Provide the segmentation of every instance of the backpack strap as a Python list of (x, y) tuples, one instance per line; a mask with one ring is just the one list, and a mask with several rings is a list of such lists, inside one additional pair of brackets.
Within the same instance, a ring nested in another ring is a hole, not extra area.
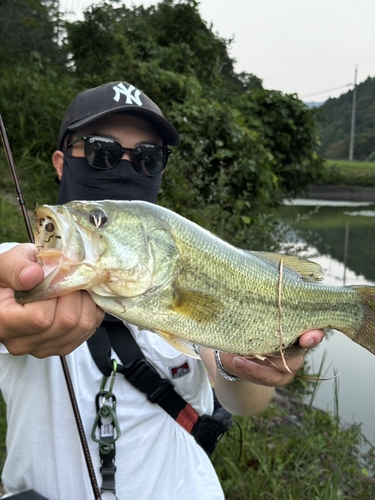
[(139, 390), (145, 394), (150, 402), (157, 404), (173, 418), (188, 432), (194, 434), (195, 428), (199, 422), (199, 416), (195, 409), (176, 392), (172, 383), (168, 378), (163, 378), (145, 357), (127, 327), (120, 321), (104, 320), (96, 332), (87, 342), (92, 356), (100, 371), (108, 377), (112, 371), (111, 354), (111, 346), (117, 354), (122, 364), (118, 366), (118, 372), (123, 374), (128, 381)]

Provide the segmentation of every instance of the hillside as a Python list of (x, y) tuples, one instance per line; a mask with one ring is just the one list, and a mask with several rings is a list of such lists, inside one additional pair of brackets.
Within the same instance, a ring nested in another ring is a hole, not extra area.
[[(319, 128), (321, 145), (318, 151), (319, 154), (325, 158), (340, 159), (348, 159), (349, 149), (353, 95), (353, 89), (337, 98), (329, 99), (319, 108), (320, 114), (320, 119)], [(368, 77), (365, 81), (357, 85), (357, 98), (355, 132), (354, 159), (362, 161), (375, 161), (375, 78)]]

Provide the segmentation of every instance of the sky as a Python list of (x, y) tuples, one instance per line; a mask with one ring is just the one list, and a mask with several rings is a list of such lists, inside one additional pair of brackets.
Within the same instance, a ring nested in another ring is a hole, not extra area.
[[(337, 97), (353, 88), (357, 68), (357, 84), (375, 75), (375, 0), (201, 0), (199, 6), (201, 16), (221, 38), (233, 39), (229, 54), (236, 61), (235, 71), (252, 73), (262, 80), (265, 88), (278, 90), (285, 93), (296, 94), (304, 101), (324, 102), (328, 97)], [(60, 0), (60, 9), (70, 12), (69, 20), (73, 21), (82, 18), (82, 10), (94, 3), (100, 3), (90, 0)], [(150, 0), (122, 0), (129, 9), (133, 5), (142, 5), (146, 7), (159, 2)]]

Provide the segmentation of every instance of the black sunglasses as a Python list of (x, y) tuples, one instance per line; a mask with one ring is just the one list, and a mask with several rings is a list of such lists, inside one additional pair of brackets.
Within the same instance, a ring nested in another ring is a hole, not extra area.
[(119, 163), (124, 153), (129, 152), (131, 156), (131, 162), (135, 170), (140, 173), (147, 176), (151, 176), (159, 174), (165, 169), (171, 150), (166, 147), (147, 143), (138, 145), (136, 148), (126, 148), (113, 139), (99, 136), (84, 136), (75, 140), (68, 144), (67, 150), (79, 141), (84, 141), (84, 154), (89, 164), (93, 167), (99, 169), (112, 169)]

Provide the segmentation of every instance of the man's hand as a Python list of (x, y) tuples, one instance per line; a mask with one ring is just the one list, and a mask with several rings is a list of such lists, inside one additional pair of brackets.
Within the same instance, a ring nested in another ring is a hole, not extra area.
[[(304, 358), (304, 354), (296, 357), (289, 358), (285, 358), (285, 363), (292, 373), (288, 372), (281, 357), (269, 357), (270, 361), (267, 360), (263, 361), (255, 359), (251, 360), (231, 354), (225, 353), (220, 353), (221, 360), (226, 370), (230, 373), (255, 384), (271, 387), (278, 387), (283, 386), (291, 382), (296, 372), (303, 366)], [(302, 335), (299, 340), (299, 346), (310, 349), (316, 346), (322, 341), (324, 334), (323, 330), (312, 330)]]
[(34, 244), (22, 244), (0, 255), (0, 342), (4, 344), (11, 354), (16, 355), (31, 354), (39, 358), (55, 355), (62, 356), (68, 354), (89, 338), (100, 324), (104, 316), (104, 312), (96, 305), (85, 291), (77, 291), (58, 298), (22, 305), (18, 304), (14, 298), (14, 290), (30, 290), (43, 280), (43, 270), (36, 262)]
[[(205, 365), (214, 381), (215, 390), (220, 402), (227, 410), (236, 415), (253, 415), (261, 412), (270, 402), (274, 393), (274, 388), (286, 385), (291, 382), (295, 374), (303, 365), (305, 351), (301, 350), (304, 354), (299, 354), (295, 357), (285, 359), (287, 365), (292, 373), (287, 370), (281, 357), (274, 357), (264, 361), (244, 358), (237, 355), (221, 352), (220, 357), (225, 370), (230, 374), (240, 377), (239, 381), (231, 382), (222, 377), (216, 368), (213, 351), (207, 348), (200, 347), (199, 352)], [(305, 349), (313, 348), (320, 343), (324, 335), (323, 330), (313, 330), (302, 335), (299, 340), (299, 345)]]

